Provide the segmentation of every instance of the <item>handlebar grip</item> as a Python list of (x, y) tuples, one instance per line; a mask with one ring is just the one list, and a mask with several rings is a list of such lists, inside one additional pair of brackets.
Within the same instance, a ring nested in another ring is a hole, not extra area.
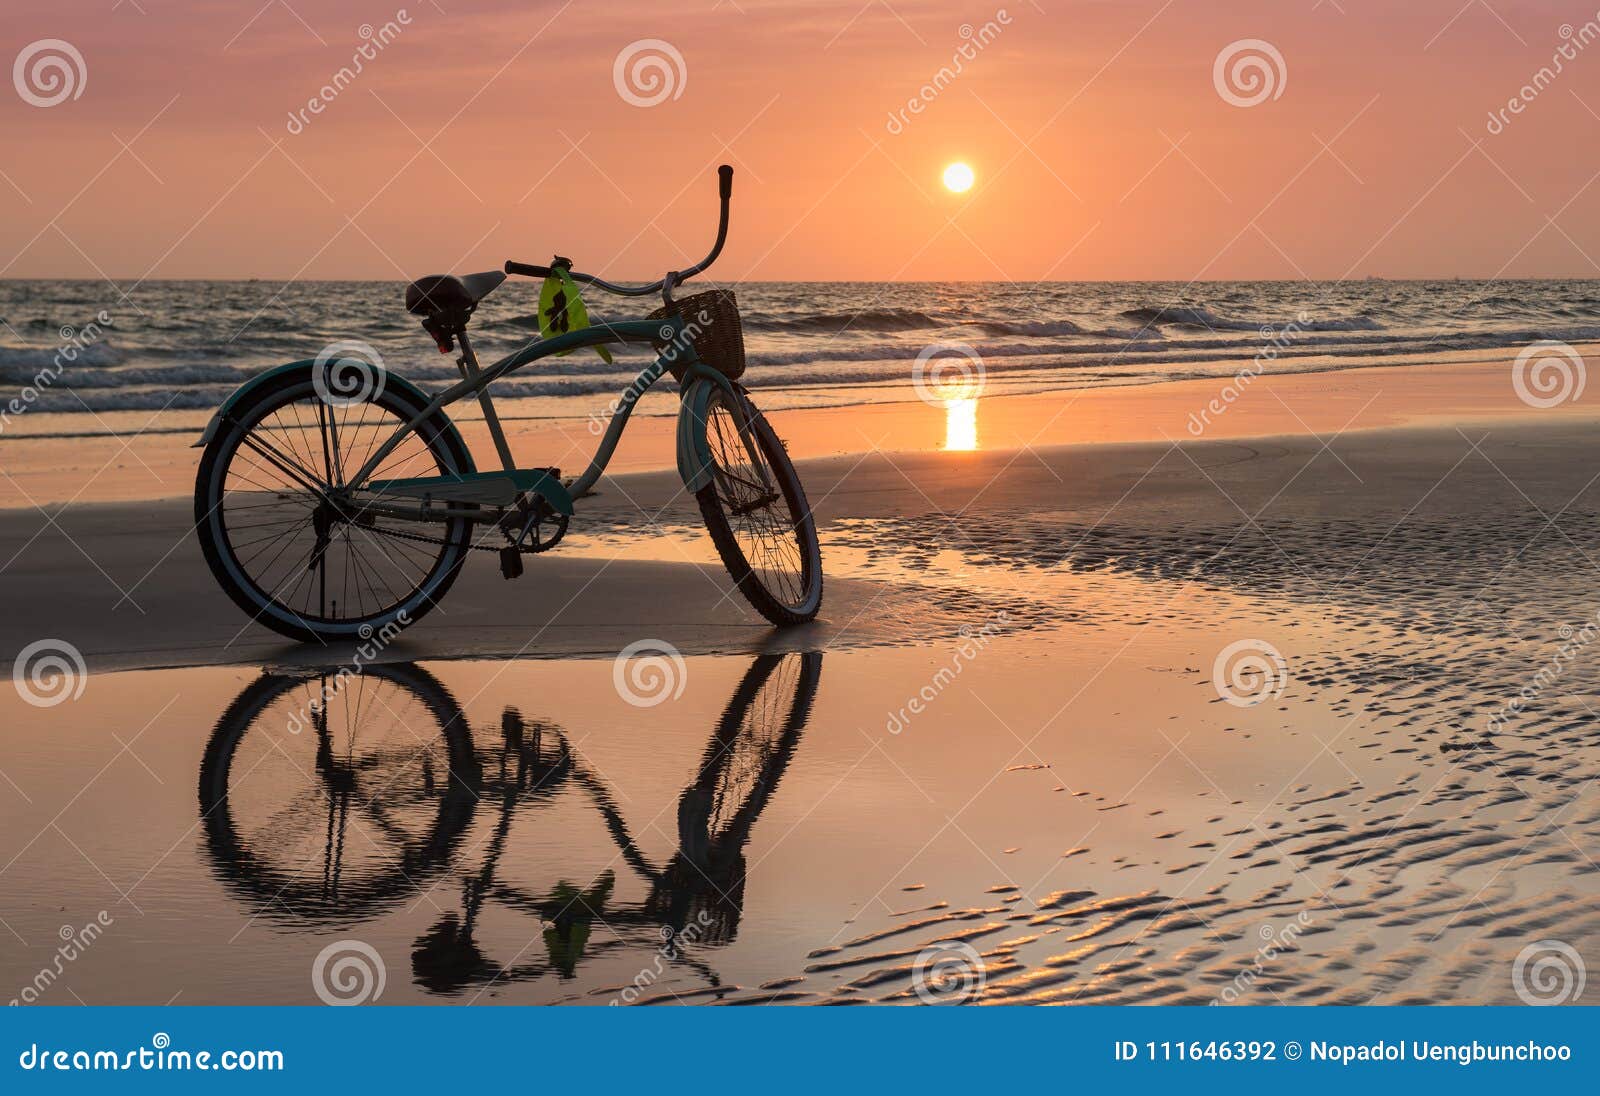
[(504, 268), (504, 273), (534, 277), (549, 277), (551, 272), (549, 267), (510, 261), (506, 261)]
[(725, 202), (730, 198), (732, 186), (733, 168), (725, 164), (718, 167), (719, 181), (719, 191), (721, 200)]

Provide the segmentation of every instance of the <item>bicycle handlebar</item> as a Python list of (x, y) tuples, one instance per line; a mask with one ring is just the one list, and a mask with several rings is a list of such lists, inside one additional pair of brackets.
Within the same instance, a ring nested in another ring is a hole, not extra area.
[[(567, 269), (573, 279), (621, 296), (645, 296), (661, 291), (670, 279), (676, 285), (704, 271), (718, 258), (724, 246), (728, 227), (733, 171), (731, 166), (725, 164), (718, 167), (720, 209), (719, 224), (715, 242), (706, 257), (698, 263), (681, 271), (673, 272), (649, 285), (630, 287), (618, 285), (598, 276)], [(552, 274), (552, 267), (507, 260), (503, 267), (506, 274), (545, 278)]]

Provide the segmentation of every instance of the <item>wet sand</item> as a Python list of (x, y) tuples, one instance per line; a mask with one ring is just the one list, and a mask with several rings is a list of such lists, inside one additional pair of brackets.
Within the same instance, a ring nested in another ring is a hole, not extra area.
[[(938, 451), (944, 413), (923, 405), (789, 413), (777, 422), (797, 456), (829, 550), (827, 611), (821, 621), (786, 637), (797, 646), (868, 646), (949, 635), (995, 599), (957, 576), (933, 599), (919, 585), (931, 571), (922, 557), (948, 551), (984, 559), (1080, 570), (1110, 561), (1168, 577), (1185, 574), (1227, 546), (1206, 573), (1284, 562), (1261, 582), (1278, 591), (1305, 579), (1311, 566), (1278, 549), (1299, 539), (1339, 535), (1356, 556), (1393, 526), (1402, 540), (1424, 524), (1399, 519), (1475, 513), (1480, 499), (1506, 495), (1515, 527), (1503, 530), (1513, 550), (1588, 485), (1587, 451), (1596, 416), (1579, 401), (1536, 412), (1516, 397), (1505, 361), (1260, 378), (1195, 437), (1188, 426), (1217, 392), (1213, 381), (983, 401), (977, 437), (1011, 444), (975, 452)], [(13, 507), (0, 509), (0, 566), (12, 610), (0, 623), (0, 651), (9, 657), (44, 633), (73, 642), (93, 670), (247, 662), (330, 663), (351, 652), (293, 645), (249, 622), (214, 587), (191, 533), (187, 489), (198, 454), (163, 434), (149, 453), (124, 453), (132, 468), (104, 468), (87, 483), (117, 485), (125, 500), (28, 506), (20, 493), (72, 475), (89, 478), (88, 467), (53, 464), (53, 442), (23, 442), (0, 449)], [(768, 640), (768, 628), (729, 589), (694, 506), (671, 471), (630, 471), (606, 478), (597, 497), (586, 499), (562, 550), (530, 561), (527, 578), (506, 584), (488, 553), (474, 556), (441, 608), (384, 655), (391, 659), (597, 655), (616, 651), (643, 630), (688, 652), (744, 651)], [(671, 459), (647, 419), (627, 450), (635, 465)], [(1426, 537), (1396, 557), (1401, 565), (1439, 549)], [(1073, 445), (1047, 444), (1065, 434), (1098, 439)], [(152, 479), (162, 459), (182, 464)]]
[[(50, 1003), (315, 1002), (318, 955), (357, 940), (384, 975), (381, 1002), (803, 1002), (1516, 1003), (1537, 949), (1556, 942), (1592, 970), (1600, 959), (1599, 774), (1591, 699), (1600, 681), (1600, 433), (1581, 403), (1539, 415), (1495, 402), (1495, 369), (1458, 384), (1451, 416), (1396, 394), (1380, 369), (1338, 375), (1339, 390), (1279, 388), (1303, 428), (1261, 387), (1227, 414), (1272, 426), (1268, 436), (1142, 441), (978, 453), (884, 452), (809, 460), (801, 470), (820, 517), (829, 582), (824, 621), (775, 639), (726, 588), (669, 476), (642, 472), (612, 482), (566, 553), (536, 561), (561, 597), (480, 566), (372, 672), (310, 711), (341, 652), (306, 651), (247, 628), (205, 574), (177, 503), (8, 511), (0, 519), (8, 601), (0, 652), (52, 633), (82, 648), (91, 671), (80, 697), (47, 709), (0, 698), (8, 742), (0, 759), (0, 968), (20, 988), (50, 963), (66, 927), (111, 921), (42, 993)], [(684, 653), (661, 703), (631, 705), (611, 658), (643, 635)]]

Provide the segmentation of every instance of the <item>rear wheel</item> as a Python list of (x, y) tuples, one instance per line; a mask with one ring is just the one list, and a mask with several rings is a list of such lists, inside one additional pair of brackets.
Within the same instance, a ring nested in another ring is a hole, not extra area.
[[(707, 527), (726, 567), (751, 605), (771, 622), (782, 627), (814, 620), (821, 607), (823, 581), (821, 557), (814, 519), (796, 471), (782, 443), (768, 422), (742, 391), (732, 398), (719, 386), (713, 389), (707, 403), (705, 437), (712, 465), (711, 482), (696, 494)], [(750, 445), (739, 429), (739, 418), (748, 418)]]
[(453, 696), (431, 675), (412, 664), (369, 666), (360, 673), (265, 673), (242, 692), (217, 721), (198, 774), (200, 813), (211, 865), (234, 893), (269, 918), (285, 918), (300, 926), (373, 917), (425, 889), (449, 864), (483, 795), (482, 774), (467, 722)]
[[(207, 447), (198, 470), (195, 501), (196, 530), (208, 564), (224, 591), (253, 619), (293, 639), (324, 642), (370, 638), (376, 631), (407, 626), (426, 614), (454, 581), (468, 550), (470, 523), (463, 519), (426, 523), (380, 512), (381, 506), (416, 507), (416, 500), (364, 492), (352, 497), (343, 484), (396, 429), (424, 408), (416, 395), (398, 386), (383, 386), (353, 402), (325, 399), (312, 379), (312, 367), (261, 387), (229, 415)], [(470, 456), (442, 413), (423, 423), (386, 457), (374, 480), (472, 472)]]

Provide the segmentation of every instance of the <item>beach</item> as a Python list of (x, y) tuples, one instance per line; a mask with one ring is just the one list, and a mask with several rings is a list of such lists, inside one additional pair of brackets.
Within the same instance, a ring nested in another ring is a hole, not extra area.
[[(0, 443), (6, 477), (0, 536), (7, 601), (0, 646), (8, 661), (42, 638), (68, 642), (84, 659), (81, 693), (43, 707), (6, 694), (0, 854), (7, 976), (26, 984), (73, 926), (101, 925), (49, 1003), (315, 1003), (310, 972), (324, 949), (357, 939), (386, 972), (382, 1003), (913, 1002), (943, 995), (987, 1003), (1516, 1003), (1529, 947), (1555, 938), (1592, 966), (1600, 959), (1595, 842), (1600, 833), (1592, 697), (1600, 673), (1600, 414), (1591, 398), (1536, 408), (1512, 385), (1512, 353), (1481, 348), (1432, 362), (1150, 384), (987, 396), (968, 410), (908, 402), (774, 412), (817, 515), (828, 584), (818, 622), (776, 633), (735, 594), (670, 463), (671, 419), (641, 418), (597, 496), (582, 501), (567, 543), (508, 584), (488, 556), (473, 559), (439, 610), (377, 651), (291, 644), (246, 620), (215, 586), (190, 532), (195, 435), (177, 430), (75, 438), (43, 418)], [(576, 470), (594, 438), (582, 417), (513, 421), (512, 446)], [(667, 696), (637, 696), (615, 659), (637, 640), (666, 645)]]

